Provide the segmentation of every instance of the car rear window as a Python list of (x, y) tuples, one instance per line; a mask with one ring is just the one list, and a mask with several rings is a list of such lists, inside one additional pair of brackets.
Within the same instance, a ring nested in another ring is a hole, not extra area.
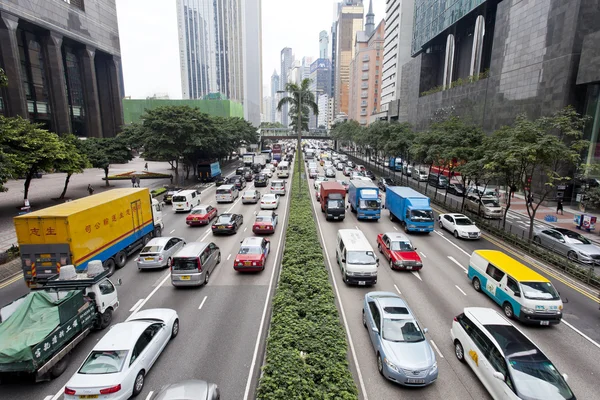
[(217, 223), (229, 223), (231, 220), (231, 216), (229, 215), (223, 215), (218, 217)]
[(173, 260), (173, 269), (176, 270), (193, 270), (198, 268), (198, 260), (196, 257), (192, 257), (184, 258), (178, 257)]
[(253, 254), (258, 255), (256, 254), (261, 254), (261, 248), (257, 246), (242, 246), (240, 249), (239, 254)]
[(231, 194), (232, 190), (230, 189), (217, 189), (216, 192), (218, 194)]
[(202, 209), (198, 209), (192, 210), (192, 214), (206, 214), (207, 212), (208, 211), (204, 208), (200, 208)]
[(184, 196), (178, 196), (176, 195), (172, 197), (172, 201), (177, 202), (186, 202), (186, 197)]
[(162, 246), (146, 246), (142, 249), (141, 253), (157, 253), (161, 251), (162, 250)]
[(271, 217), (262, 216), (258, 216), (257, 218), (256, 216), (256, 222), (270, 222), (272, 221)]

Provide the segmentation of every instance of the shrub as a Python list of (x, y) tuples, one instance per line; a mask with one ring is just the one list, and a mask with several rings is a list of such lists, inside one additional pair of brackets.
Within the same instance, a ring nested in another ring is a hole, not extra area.
[[(346, 334), (341, 324), (333, 293), (316, 229), (307, 182), (303, 179), (301, 196), (292, 192), (280, 278), (274, 298), (271, 324), (266, 349), (266, 356), (258, 389), (257, 398), (264, 400), (313, 399), (357, 399), (357, 390), (348, 366)], [(297, 189), (300, 176), (295, 173), (290, 188)], [(302, 163), (300, 149), (295, 163)]]
[(151, 192), (151, 194), (153, 198), (158, 196), (166, 192), (168, 190), (165, 188), (156, 188), (158, 189), (153, 189)]

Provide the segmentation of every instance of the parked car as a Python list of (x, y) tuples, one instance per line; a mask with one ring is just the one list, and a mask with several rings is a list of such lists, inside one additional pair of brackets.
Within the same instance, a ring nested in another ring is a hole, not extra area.
[(389, 261), (390, 269), (395, 270), (418, 270), (422, 269), (423, 265), (421, 258), (407, 236), (405, 234), (398, 232), (386, 232), (388, 233), (378, 234), (377, 239), (378, 248), (379, 252), (383, 254), (385, 258)]
[(155, 237), (148, 242), (142, 249), (139, 255), (136, 259), (138, 270), (169, 267), (172, 256), (178, 251), (185, 246), (186, 242), (182, 238), (176, 237)]
[(286, 181), (282, 180), (273, 180), (272, 182), (271, 180), (270, 192), (273, 194), (281, 195), (285, 195), (286, 193)]
[(453, 234), (455, 238), (478, 239), (481, 237), (481, 231), (468, 217), (462, 214), (454, 213), (449, 213), (447, 214), (440, 214), (438, 217), (439, 227), (447, 230)]
[(190, 213), (186, 218), (186, 224), (190, 226), (199, 225), (208, 225), (212, 219), (216, 217), (218, 212), (216, 208), (210, 205), (200, 205), (193, 208)]
[(365, 166), (363, 165), (357, 165), (355, 168), (355, 170), (359, 172), (363, 172), (363, 174), (366, 170)]
[(221, 234), (235, 234), (243, 223), (243, 216), (239, 214), (224, 213), (218, 216), (216, 221), (212, 225), (212, 232), (214, 235)]
[(463, 184), (457, 183), (451, 183), (453, 182), (449, 183), (446, 189), (448, 193), (454, 194), (458, 196), (463, 196), (465, 192), (465, 188)]
[(270, 251), (270, 241), (267, 239), (259, 237), (248, 237), (242, 241), (240, 249), (234, 260), (234, 270), (239, 271), (250, 272), (261, 271), (265, 269), (267, 258)]
[(261, 197), (261, 193), (258, 190), (254, 189), (250, 189), (243, 192), (242, 197), (242, 203), (245, 204), (256, 204), (260, 201)]
[(270, 209), (277, 209), (279, 204), (279, 195), (270, 193), (269, 194), (265, 194), (262, 198), (260, 204), (260, 208), (261, 210)]
[(229, 179), (223, 176), (220, 176), (215, 179), (215, 186), (218, 187), (222, 185), (227, 184), (228, 180)]
[(498, 219), (502, 218), (503, 210), (497, 197), (485, 196), (481, 197), (481, 199), (477, 196), (472, 194), (468, 194), (465, 201), (465, 209), (472, 212), (480, 215), (485, 218), (489, 218)]
[(207, 382), (202, 380), (196, 380), (192, 379), (168, 385), (162, 388), (152, 400), (220, 400), (220, 390), (216, 384)]
[(109, 331), (98, 341), (81, 366), (68, 381), (64, 388), (64, 398), (70, 400), (78, 400), (84, 398), (105, 398), (110, 394), (111, 398), (124, 399), (139, 395), (143, 389), (146, 375), (171, 339), (175, 338), (179, 332), (179, 318), (176, 310), (164, 309), (149, 309), (136, 312), (124, 322), (113, 325)]
[(333, 168), (329, 168), (325, 170), (325, 176), (328, 178), (334, 178), (336, 177), (336, 173), (334, 169)]
[(412, 175), (412, 171), (413, 169), (412, 165), (405, 163), (403, 166), (403, 173), (408, 176), (410, 176)]
[(265, 187), (268, 185), (269, 181), (269, 179), (267, 175), (260, 173), (262, 174), (259, 174), (255, 177), (254, 184), (255, 187)]
[(350, 161), (346, 161), (348, 162), (346, 163), (349, 168), (354, 169), (356, 165), (353, 161), (349, 160)]
[(425, 169), (413, 168), (411, 175), (412, 178), (420, 182), (426, 182), (428, 179), (429, 175), (427, 170)]
[(377, 184), (380, 189), (385, 192), (386, 191), (388, 186), (398, 186), (398, 183), (391, 178), (380, 178)]
[(345, 166), (346, 165), (342, 162), (337, 162), (336, 167), (337, 170), (339, 171), (343, 171), (343, 170)]
[(600, 247), (594, 244), (580, 233), (563, 228), (553, 228), (549, 229), (538, 230), (534, 233), (533, 242), (544, 247), (568, 257), (570, 260), (592, 265), (600, 265)]
[(438, 368), (434, 351), (426, 337), (427, 329), (422, 329), (405, 301), (396, 294), (389, 292), (369, 292), (364, 297), (362, 316), (363, 324), (367, 330), (376, 355), (377, 368), (380, 374), (391, 381), (408, 386), (426, 386), (434, 383), (438, 376)]
[(278, 214), (272, 211), (261, 211), (257, 213), (252, 229), (254, 233), (274, 233), (278, 222)]
[(353, 170), (351, 167), (347, 166), (345, 167), (344, 167), (343, 171), (343, 175), (348, 176), (350, 176), (352, 174)]

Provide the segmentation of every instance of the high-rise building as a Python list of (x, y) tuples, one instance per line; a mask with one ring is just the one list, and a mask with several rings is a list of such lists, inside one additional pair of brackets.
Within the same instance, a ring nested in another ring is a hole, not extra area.
[(373, 10), (372, 4), (372, 0), (370, 0), (369, 7), (369, 9), (366, 15), (365, 30), (367, 37), (370, 37), (375, 28), (374, 18), (375, 16)]
[(123, 109), (122, 100), (124, 96), (118, 23), (114, 0), (95, 0), (86, 8), (83, 1), (39, 0), (0, 1), (0, 66), (6, 73), (9, 85), (0, 89), (0, 114), (9, 117), (21, 116), (59, 134), (72, 133), (81, 137), (113, 137), (120, 132), (123, 124)]
[(317, 119), (317, 128), (322, 127), (329, 128), (329, 95), (326, 93), (322, 94), (318, 94), (317, 98), (317, 102), (319, 109), (319, 113)]
[[(310, 90), (314, 94), (315, 99), (320, 98), (324, 93), (328, 99), (331, 88), (331, 61), (327, 58), (320, 58), (311, 64), (310, 69), (310, 77), (311, 81)], [(317, 118), (311, 111), (310, 116), (309, 128), (314, 128), (318, 127)], [(324, 109), (319, 105), (319, 114), (318, 118), (320, 119), (321, 112), (327, 114), (327, 103), (326, 99)]]
[(277, 116), (277, 105), (280, 98), (279, 94), (277, 93), (280, 89), (280, 78), (275, 69), (271, 77), (271, 100), (272, 98), (271, 108), (270, 113), (271, 111), (271, 122), (279, 122)]
[(331, 55), (331, 82), (332, 82), (331, 86), (330, 99), (335, 99), (336, 72), (337, 66), (336, 54), (337, 34), (337, 19), (332, 23), (331, 34), (331, 42), (332, 46)]
[(264, 110), (268, 110), (268, 112), (264, 113), (261, 114), (261, 122), (274, 122), (271, 118), (271, 112), (272, 98), (269, 96), (265, 96), (264, 98), (263, 96), (262, 109)]
[(324, 30), (320, 32), (319, 37), (319, 58), (321, 59), (328, 58), (329, 38), (327, 31)]
[(310, 78), (311, 66), (313, 63), (313, 57), (306, 56), (302, 58), (302, 80)]
[(356, 37), (356, 33), (363, 30), (363, 18), (364, 10), (362, 0), (344, 0), (339, 8), (336, 31), (335, 97), (335, 102), (336, 114), (341, 113), (347, 115), (348, 111), (349, 89), (349, 67), (350, 63), (354, 57), (354, 40)]
[(359, 122), (361, 126), (366, 126), (375, 119), (375, 116), (379, 111), (381, 96), (381, 72), (383, 56), (382, 51), (384, 46), (385, 26), (385, 22), (383, 19), (376, 28), (369, 36), (365, 30), (357, 33), (355, 44), (355, 56), (350, 65), (350, 86), (348, 118)]
[(401, 82), (400, 76), (400, 69), (402, 65), (411, 60), (411, 45), (413, 25), (413, 21), (415, 0), (391, 0), (386, 3), (386, 22), (383, 64), (383, 70), (381, 100), (381, 119), (387, 119), (387, 112), (390, 105), (397, 111), (397, 101), (399, 94)]
[[(290, 70), (293, 62), (293, 58), (292, 49), (288, 47), (282, 48), (280, 62), (281, 60), (280, 77), (280, 90), (285, 90), (285, 86), (288, 82)], [(286, 103), (281, 110), (281, 122), (286, 128), (289, 124), (288, 111), (288, 106)]]
[(177, 9), (182, 88), (182, 94), (184, 99), (195, 99), (202, 98), (210, 93), (220, 93), (243, 104), (245, 118), (257, 126), (260, 122), (262, 96), (261, 49), (261, 19), (260, 14), (261, 0), (177, 0)]

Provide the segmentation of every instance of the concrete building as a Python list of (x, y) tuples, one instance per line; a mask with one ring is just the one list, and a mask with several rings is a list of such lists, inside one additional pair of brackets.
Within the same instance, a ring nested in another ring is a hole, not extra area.
[(177, 10), (182, 89), (183, 99), (199, 99), (210, 93), (221, 93), (229, 98), (244, 104), (244, 117), (257, 126), (260, 122), (262, 96), (261, 35), (261, 0), (177, 0)]
[(122, 100), (124, 96), (119, 37), (115, 0), (82, 1), (46, 0), (1, 0), (0, 5), (0, 67), (4, 69), (8, 79), (8, 86), (0, 89), (0, 114), (11, 117), (19, 116), (41, 124), (46, 128), (59, 134), (71, 133), (83, 137), (112, 137), (120, 132), (123, 121)]
[[(332, 85), (330, 94), (330, 98), (335, 99), (336, 72), (337, 68), (336, 52), (337, 26), (337, 9), (334, 13), (335, 17), (336, 15), (336, 20), (332, 23), (331, 34), (331, 43), (332, 47), (331, 52), (331, 79)], [(339, 6), (339, 2), (337, 5)]]
[(277, 93), (280, 89), (280, 78), (275, 69), (271, 77), (271, 100), (272, 98), (271, 107), (271, 122), (282, 122), (278, 119), (277, 110), (277, 105), (280, 98), (279, 94)]
[(335, 117), (335, 100), (333, 97), (329, 97), (328, 102), (327, 123), (327, 128), (330, 129), (334, 123)]
[(366, 31), (361, 31), (357, 33), (355, 43), (355, 54), (354, 58), (350, 64), (350, 89), (348, 113), (348, 119), (358, 121), (362, 126), (366, 126), (374, 119), (373, 116), (380, 112), (382, 66), (383, 56), (382, 51), (384, 46), (385, 24), (385, 20), (382, 20), (369, 36)]
[(304, 56), (302, 59), (302, 80), (310, 78), (311, 66), (313, 63), (313, 57), (308, 56)]
[[(280, 90), (285, 90), (285, 86), (288, 81), (289, 74), (293, 63), (293, 56), (292, 49), (288, 47), (282, 48), (280, 62), (281, 60), (280, 77)], [(282, 107), (281, 112), (281, 122), (286, 128), (289, 124), (288, 111), (288, 106), (287, 104)]]
[(261, 114), (261, 122), (275, 122), (271, 120), (272, 99), (270, 96), (264, 96), (263, 99), (262, 109), (264, 110), (268, 110), (268, 112), (266, 113)]
[(391, 0), (386, 3), (386, 22), (381, 97), (381, 119), (388, 119), (387, 111), (390, 106), (396, 110), (398, 109), (398, 94), (401, 86), (400, 71), (401, 66), (411, 60), (411, 47), (415, 0)]
[(324, 58), (328, 58), (329, 54), (328, 55), (329, 43), (329, 37), (327, 31), (324, 30), (320, 32), (319, 37), (319, 58), (323, 59)]
[(317, 98), (317, 102), (319, 109), (319, 114), (317, 117), (317, 122), (316, 127), (322, 127), (329, 128), (329, 96), (326, 92), (322, 94), (318, 94)]
[(364, 10), (362, 0), (345, 0), (340, 3), (336, 26), (335, 65), (335, 102), (336, 114), (348, 114), (349, 86), (350, 72), (349, 67), (351, 62), (354, 57), (354, 41), (356, 37), (356, 33), (363, 30), (363, 18)]
[[(311, 64), (309, 77), (311, 81), (310, 91), (315, 95), (315, 99), (319, 99), (322, 94), (326, 94), (328, 99), (331, 88), (331, 61), (327, 58), (320, 58)], [(321, 125), (326, 125), (326, 123), (318, 124), (317, 116), (315, 116), (311, 111), (309, 126), (311, 128), (315, 128)], [(319, 120), (321, 117), (321, 113), (327, 114), (327, 100), (325, 100), (324, 106), (319, 105)]]

